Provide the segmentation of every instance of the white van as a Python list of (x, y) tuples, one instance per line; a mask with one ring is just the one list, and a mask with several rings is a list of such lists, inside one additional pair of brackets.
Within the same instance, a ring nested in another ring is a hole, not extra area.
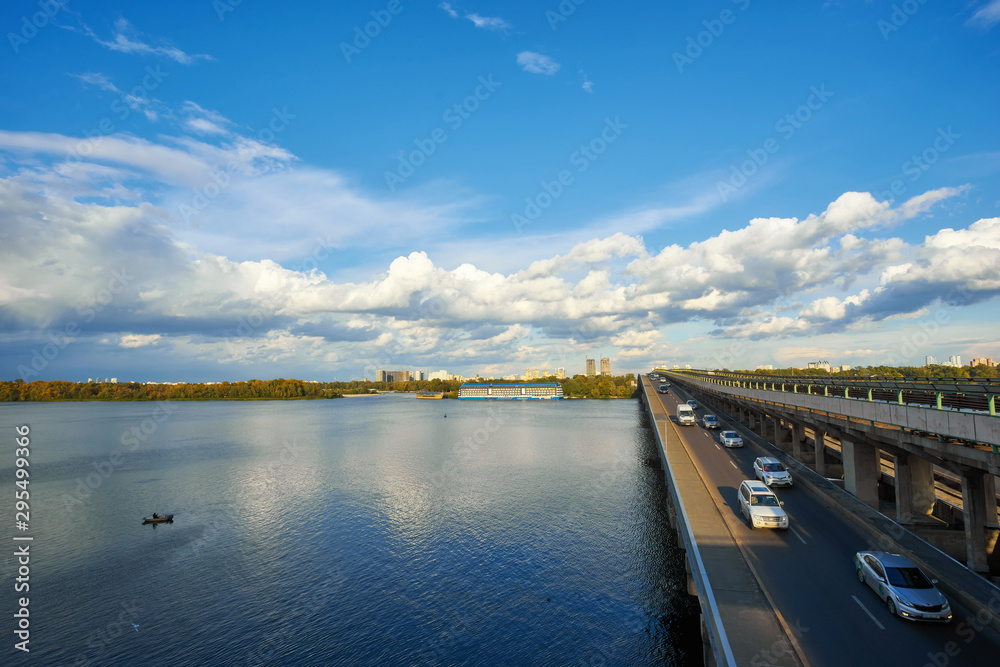
[(692, 426), (696, 425), (696, 413), (688, 404), (679, 404), (678, 403), (676, 413), (678, 425), (688, 425)]

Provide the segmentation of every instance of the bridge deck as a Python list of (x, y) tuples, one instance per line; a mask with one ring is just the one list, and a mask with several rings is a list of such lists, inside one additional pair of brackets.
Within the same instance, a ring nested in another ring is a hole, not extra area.
[[(794, 653), (790, 652), (788, 638), (776, 611), (769, 602), (720, 513), (688, 451), (647, 378), (642, 379), (656, 428), (658, 441), (680, 521), (685, 517), (697, 547), (693, 550), (685, 544), (692, 570), (701, 567), (710, 583), (710, 591), (698, 589), (707, 623), (712, 610), (704, 597), (714, 596), (715, 607), (735, 664), (801, 665)], [(695, 582), (699, 583), (698, 572), (694, 572)], [(680, 524), (678, 530), (685, 531)]]

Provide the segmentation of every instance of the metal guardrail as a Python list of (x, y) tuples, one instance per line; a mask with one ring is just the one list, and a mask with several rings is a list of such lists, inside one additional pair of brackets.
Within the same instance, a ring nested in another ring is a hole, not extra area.
[[(774, 378), (687, 370), (673, 370), (666, 373), (682, 384), (687, 382), (717, 393), (737, 395), (754, 401), (816, 413), (869, 425), (902, 430), (967, 447), (992, 449), (994, 454), (1000, 454), (1000, 417), (996, 413), (996, 394), (984, 392), (977, 394), (934, 392), (917, 392), (897, 387), (891, 389), (842, 384), (819, 384), (804, 376)], [(989, 387), (1000, 388), (990, 382)], [(831, 378), (821, 378), (829, 383)]]
[(996, 400), (1000, 393), (1000, 378), (955, 379), (869, 377), (861, 379), (831, 376), (768, 376), (686, 369), (666, 371), (670, 373), (685, 375), (719, 385), (779, 392), (809, 394), (938, 409), (978, 412), (997, 416)]

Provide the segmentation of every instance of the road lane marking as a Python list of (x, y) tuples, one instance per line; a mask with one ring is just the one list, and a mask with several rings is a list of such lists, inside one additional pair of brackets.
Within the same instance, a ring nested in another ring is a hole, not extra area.
[(884, 630), (885, 628), (866, 607), (856, 596), (852, 595), (852, 597), (856, 603), (860, 606), (871, 619), (879, 628), (879, 629)]
[(739, 469), (736, 465), (736, 464), (731, 461), (730, 462), (731, 464), (735, 469), (739, 470)]
[(803, 544), (807, 544), (806, 540), (793, 528), (790, 527), (789, 529)]

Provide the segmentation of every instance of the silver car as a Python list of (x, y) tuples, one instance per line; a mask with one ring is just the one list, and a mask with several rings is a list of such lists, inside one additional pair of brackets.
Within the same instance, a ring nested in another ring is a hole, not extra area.
[(780, 461), (772, 457), (758, 457), (754, 462), (753, 466), (756, 477), (769, 487), (777, 485), (786, 486), (793, 486), (793, 481), (790, 473)]
[(742, 439), (736, 431), (726, 430), (721, 432), (720, 437), (720, 441), (722, 445), (728, 448), (743, 447), (743, 443)]
[(719, 422), (716, 416), (711, 414), (707, 414), (703, 416), (702, 421), (703, 427), (706, 429), (719, 429)]
[(741, 513), (745, 516), (751, 529), (759, 527), (789, 529), (789, 518), (787, 514), (782, 508), (782, 504), (774, 493), (759, 481), (755, 480), (746, 480), (741, 483), (738, 493), (739, 504)]
[(953, 616), (947, 600), (912, 562), (900, 555), (883, 552), (861, 551), (855, 555), (855, 566), (859, 580), (874, 590), (885, 603), (891, 615), (897, 615), (910, 620), (923, 620), (949, 623)]

